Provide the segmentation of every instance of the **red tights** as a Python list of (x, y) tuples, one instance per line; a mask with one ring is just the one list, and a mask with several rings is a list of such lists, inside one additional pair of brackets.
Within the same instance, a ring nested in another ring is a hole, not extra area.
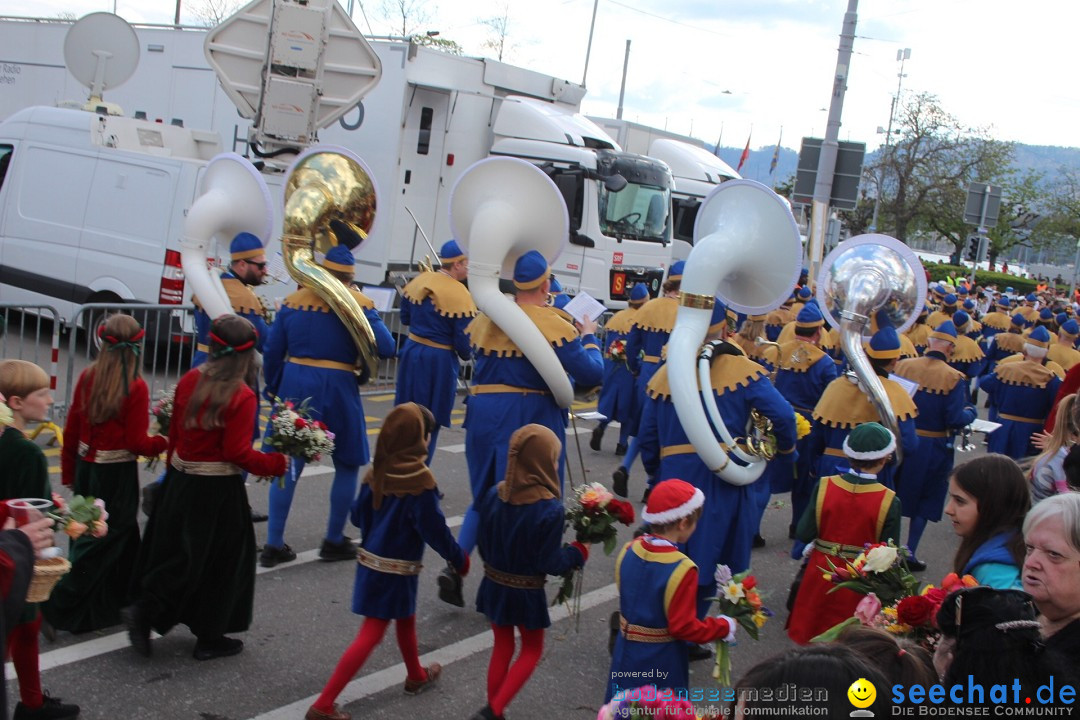
[[(335, 701), (346, 685), (350, 682), (366, 661), (373, 650), (381, 641), (390, 622), (386, 619), (366, 617), (356, 637), (343, 654), (328, 682), (314, 705), (316, 709), (327, 713), (331, 712)], [(419, 661), (415, 622), (415, 615), (397, 619), (395, 625), (397, 642), (407, 669), (408, 680), (422, 680), (426, 678), (426, 672)]]
[(514, 626), (497, 625), (493, 623), (494, 645), (488, 670), (487, 683), (488, 705), (497, 717), (501, 717), (504, 710), (532, 675), (542, 655), (544, 635), (544, 629), (528, 629), (522, 626), (517, 628), (521, 636), (521, 651), (516, 661), (511, 666), (511, 660), (515, 650)]
[(38, 709), (43, 703), (39, 666), (39, 655), (38, 636), (41, 624), (41, 616), (39, 612), (33, 621), (16, 625), (9, 634), (7, 640), (8, 652), (13, 663), (17, 676), (21, 701), (28, 709)]

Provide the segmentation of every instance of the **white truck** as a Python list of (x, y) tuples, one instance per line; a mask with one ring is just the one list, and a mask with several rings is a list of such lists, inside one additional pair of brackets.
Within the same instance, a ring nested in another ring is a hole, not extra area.
[(715, 186), (728, 180), (741, 178), (738, 172), (706, 149), (700, 140), (624, 120), (589, 116), (589, 118), (615, 139), (624, 150), (648, 155), (667, 164), (671, 170), (674, 184), (672, 192), (673, 260), (684, 260), (688, 257), (693, 241), (693, 230), (699, 204)]
[[(552, 268), (569, 292), (587, 292), (611, 307), (623, 306), (633, 283), (645, 281), (655, 295), (671, 259), (670, 174), (665, 163), (623, 151), (616, 142), (578, 112), (584, 88), (573, 83), (490, 60), (455, 56), (407, 42), (379, 41), (371, 43), (382, 65), (382, 79), (361, 103), (319, 134), (319, 142), (344, 146), (361, 156), (372, 170), (379, 193), (379, 220), (357, 257), (357, 277), (362, 283), (378, 285), (411, 268), (430, 251), (419, 229), (436, 245), (450, 237), (448, 211), (450, 190), (459, 174), (473, 162), (491, 155), (519, 156), (544, 168), (562, 192), (571, 217), (571, 244)], [(247, 144), (249, 121), (237, 116), (237, 110), (216, 79), (203, 52), (205, 30), (139, 27), (135, 29), (143, 59), (128, 82), (110, 91), (109, 99), (160, 127), (182, 122), (186, 128), (208, 128), (225, 139), (224, 146), (258, 161)], [(62, 48), (68, 23), (6, 19), (0, 21), (0, 40), (5, 50), (0, 62), (0, 118), (32, 105), (54, 104), (79, 92), (63, 70)], [(160, 257), (178, 245), (180, 223), (175, 208), (143, 203), (115, 204), (108, 209), (118, 217), (172, 213), (174, 217), (163, 229), (155, 247)], [(133, 300), (156, 301), (159, 294), (133, 290)], [(272, 190), (280, 184), (280, 174), (266, 176)], [(8, 241), (0, 224), (0, 248)], [(191, 203), (184, 190), (176, 202)], [(88, 125), (94, 114), (84, 113)]]

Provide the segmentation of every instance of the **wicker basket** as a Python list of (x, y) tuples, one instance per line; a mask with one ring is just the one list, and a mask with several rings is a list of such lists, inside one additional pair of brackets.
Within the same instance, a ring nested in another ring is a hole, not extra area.
[(27, 602), (43, 602), (48, 599), (53, 589), (62, 577), (70, 571), (71, 563), (65, 557), (55, 557), (57, 558), (41, 559), (37, 560), (34, 567), (34, 572), (28, 589)]

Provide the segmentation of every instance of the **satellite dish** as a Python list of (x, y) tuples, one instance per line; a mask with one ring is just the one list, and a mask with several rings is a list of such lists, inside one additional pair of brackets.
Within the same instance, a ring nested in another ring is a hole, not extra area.
[(104, 90), (118, 86), (130, 78), (136, 67), (139, 59), (139, 43), (135, 32), (127, 22), (115, 14), (103, 12), (96, 12), (84, 16), (69, 29), (64, 42), (64, 56), (67, 69), (81, 83), (90, 89), (89, 109), (95, 109), (100, 103)]

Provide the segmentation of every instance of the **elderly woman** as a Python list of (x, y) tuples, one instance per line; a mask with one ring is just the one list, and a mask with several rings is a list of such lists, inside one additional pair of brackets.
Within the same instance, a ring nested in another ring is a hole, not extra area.
[(1049, 497), (1036, 504), (1025, 518), (1023, 525), (1026, 553), (1022, 574), (1023, 587), (1032, 597), (1039, 611), (1046, 647), (1055, 649), (1069, 658), (1074, 667), (1080, 667), (1080, 493), (1068, 492)]

